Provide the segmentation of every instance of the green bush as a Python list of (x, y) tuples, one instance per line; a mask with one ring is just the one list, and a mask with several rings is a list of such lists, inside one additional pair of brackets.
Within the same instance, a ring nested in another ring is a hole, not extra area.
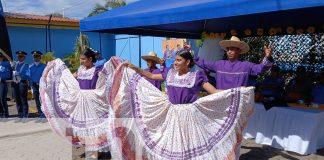
[(47, 64), (48, 62), (54, 60), (55, 59), (54, 52), (48, 52), (42, 55), (41, 63)]
[(90, 46), (90, 42), (87, 36), (83, 34), (80, 34), (80, 35), (76, 40), (74, 49), (73, 53), (67, 55), (63, 60), (69, 68), (72, 73), (76, 72), (78, 68), (80, 65), (80, 55), (84, 49), (91, 47)]

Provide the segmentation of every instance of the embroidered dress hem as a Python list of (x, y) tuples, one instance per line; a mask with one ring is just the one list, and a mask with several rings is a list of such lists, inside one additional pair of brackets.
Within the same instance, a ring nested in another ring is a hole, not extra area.
[(254, 92), (252, 87), (246, 88), (236, 88), (227, 90), (201, 98), (194, 102), (189, 104), (171, 104), (167, 96), (151, 85), (147, 85), (143, 78), (132, 70), (120, 67), (115, 72), (115, 80), (113, 86), (120, 86), (110, 92), (111, 102), (116, 118), (114, 125), (119, 127), (115, 132), (120, 141), (118, 143), (122, 150), (122, 156), (126, 159), (225, 159), (235, 159), (237, 150), (240, 145), (242, 138), (242, 132), (246, 125), (248, 118), (253, 113), (254, 99)]
[(49, 63), (45, 69), (44, 73), (48, 72), (48, 75), (43, 75), (40, 81), (40, 89), (42, 104), (42, 110), (48, 120), (51, 127), (54, 132), (68, 140), (74, 145), (86, 145), (86, 150), (93, 151), (98, 151), (105, 150), (109, 145), (109, 138), (107, 132), (111, 131), (110, 118), (112, 115), (111, 107), (107, 100), (107, 95), (111, 85), (106, 82), (111, 82), (113, 77), (114, 69), (121, 61), (117, 59), (112, 58), (111, 61), (107, 62), (99, 76), (96, 86), (96, 89), (86, 90), (80, 89), (79, 83), (61, 60), (57, 59)]

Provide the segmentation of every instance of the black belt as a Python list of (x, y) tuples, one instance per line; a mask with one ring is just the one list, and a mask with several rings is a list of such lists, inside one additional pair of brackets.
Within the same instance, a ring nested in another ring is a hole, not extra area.
[(20, 82), (25, 83), (29, 82), (26, 80), (20, 80)]

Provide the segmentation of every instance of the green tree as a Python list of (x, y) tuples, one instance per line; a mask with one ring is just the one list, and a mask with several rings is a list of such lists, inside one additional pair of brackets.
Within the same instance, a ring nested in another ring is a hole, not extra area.
[(120, 7), (126, 5), (126, 2), (123, 0), (107, 0), (104, 6), (100, 5), (101, 4), (96, 4), (96, 5), (91, 11), (88, 15), (88, 17), (90, 17), (104, 12), (112, 9)]
[(105, 5), (105, 9), (106, 8), (109, 10), (123, 6), (127, 5), (125, 4), (127, 3), (123, 0), (107, 0)]
[(87, 36), (83, 34), (80, 34), (80, 36), (78, 36), (76, 40), (74, 49), (73, 53), (70, 54), (66, 56), (63, 60), (67, 65), (72, 73), (76, 72), (78, 68), (80, 65), (80, 55), (85, 49), (90, 47), (90, 42)]
[(104, 12), (108, 10), (103, 6), (99, 4), (96, 4), (96, 5), (91, 11), (88, 15), (88, 17), (90, 17)]

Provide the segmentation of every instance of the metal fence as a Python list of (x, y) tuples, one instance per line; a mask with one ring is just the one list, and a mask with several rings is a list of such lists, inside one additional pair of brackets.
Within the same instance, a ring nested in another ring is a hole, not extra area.
[[(240, 59), (245, 60), (256, 63), (260, 63), (264, 55), (263, 48), (265, 45), (272, 46), (273, 52), (274, 64), (280, 67), (283, 76), (287, 82), (295, 76), (295, 72), (298, 66), (304, 66), (307, 70), (310, 75), (315, 81), (318, 75), (324, 67), (324, 32), (319, 34), (312, 34), (290, 35), (271, 36), (255, 37), (247, 37), (242, 39), (249, 44), (250, 50), (248, 54), (241, 55)], [(258, 80), (263, 79), (263, 76), (259, 76)]]
[(320, 34), (313, 34), (291, 35), (274, 36), (262, 37), (249, 37), (242, 39), (251, 46), (250, 54), (246, 54), (241, 56), (242, 60), (247, 60), (252, 62), (257, 63), (261, 61), (263, 57), (263, 49), (264, 45), (269, 45), (273, 47), (273, 56), (275, 64), (279, 66), (283, 71), (289, 71), (293, 70), (295, 71), (298, 66), (303, 66), (310, 72), (319, 73), (324, 66), (324, 33)]

